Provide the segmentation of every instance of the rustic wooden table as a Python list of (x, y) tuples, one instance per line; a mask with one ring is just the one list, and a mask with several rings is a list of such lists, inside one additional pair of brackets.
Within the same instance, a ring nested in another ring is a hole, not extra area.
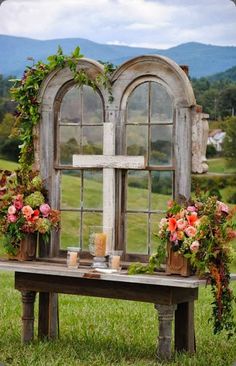
[(110, 274), (92, 272), (90, 268), (85, 267), (74, 270), (68, 269), (65, 264), (58, 264), (39, 261), (31, 262), (15, 262), (0, 260), (0, 270), (15, 271), (15, 288), (21, 292), (23, 309), (22, 316), (22, 339), (24, 343), (32, 340), (34, 336), (34, 305), (36, 293), (39, 292), (39, 305), (38, 326), (39, 338), (53, 338), (57, 336), (57, 308), (55, 299), (58, 293), (131, 300), (154, 303), (158, 312), (159, 326), (159, 331), (157, 347), (157, 356), (161, 359), (169, 359), (171, 354), (172, 322), (175, 318), (175, 350), (180, 351), (195, 352), (194, 315), (194, 302), (198, 297), (198, 288), (202, 281), (195, 277), (168, 276), (164, 274), (146, 275), (137, 275), (131, 276), (125, 271)]

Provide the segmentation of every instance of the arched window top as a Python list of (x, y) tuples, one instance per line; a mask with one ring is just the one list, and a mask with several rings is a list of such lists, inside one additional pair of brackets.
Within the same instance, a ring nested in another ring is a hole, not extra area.
[(103, 123), (104, 118), (103, 113), (103, 108), (102, 101), (101, 97), (98, 92), (94, 90), (89, 86), (85, 85), (81, 87), (74, 85), (68, 89), (62, 98), (60, 105), (59, 123), (68, 124), (74, 123), (77, 124), (99, 124)]
[[(131, 81), (136, 80), (141, 77), (152, 78), (150, 77), (158, 78), (161, 82), (165, 83), (168, 88), (172, 93), (174, 99), (174, 103), (180, 107), (189, 107), (194, 106), (196, 102), (190, 81), (184, 71), (172, 59), (158, 55), (144, 55), (132, 59), (122, 64), (112, 76), (112, 81), (116, 87), (121, 86), (121, 90), (128, 87)], [(116, 95), (120, 97), (122, 95)]]
[(173, 123), (173, 99), (165, 87), (161, 84), (157, 82), (151, 81), (145, 81), (135, 87), (128, 97), (127, 104), (127, 114), (126, 123), (156, 123), (160, 124), (165, 123)]

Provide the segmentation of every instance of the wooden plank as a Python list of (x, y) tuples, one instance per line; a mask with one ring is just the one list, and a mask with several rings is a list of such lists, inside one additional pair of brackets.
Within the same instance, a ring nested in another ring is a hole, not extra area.
[(127, 169), (145, 169), (146, 165), (144, 156), (134, 156), (118, 155), (112, 156), (114, 155), (73, 155), (73, 166), (80, 168), (104, 168)]
[[(113, 281), (129, 283), (136, 283), (140, 285), (145, 284), (157, 285), (164, 286), (179, 288), (198, 288), (201, 284), (203, 285), (207, 284), (205, 280), (200, 280), (196, 277), (192, 276), (191, 277), (183, 278), (179, 276), (168, 276), (159, 274), (155, 275), (128, 275), (126, 270), (119, 273), (115, 273), (109, 274), (101, 273), (101, 279), (107, 281)], [(71, 278), (71, 279), (75, 277), (79, 278), (83, 277), (85, 273), (89, 273), (92, 271), (88, 267), (80, 268), (76, 270), (71, 270), (67, 268), (65, 264), (58, 265), (53, 263), (47, 264), (42, 264), (42, 262), (34, 262), (30, 263), (24, 262), (17, 262), (11, 263), (10, 261), (0, 262), (0, 270), (6, 270), (13, 271), (17, 273), (42, 274), (47, 274), (52, 276), (67, 277)]]
[[(108, 227), (112, 229), (113, 235), (106, 249), (107, 255), (110, 250), (114, 248), (114, 237), (115, 215), (115, 169), (109, 169), (103, 169), (103, 228)], [(104, 123), (103, 132), (103, 138), (104, 142), (103, 149), (103, 153), (106, 155), (115, 155), (115, 126), (113, 122)], [(97, 159), (94, 157), (94, 161)], [(110, 118), (112, 117), (109, 113)]]
[[(158, 286), (146, 284), (117, 282), (118, 281), (106, 281), (101, 279), (87, 278), (77, 278), (36, 274), (21, 273), (17, 272), (15, 278), (15, 288), (20, 291), (26, 290), (41, 292), (55, 292), (69, 294), (98, 297), (122, 299), (147, 302), (170, 305), (176, 303), (176, 296), (173, 296), (173, 288), (166, 286)], [(176, 287), (175, 291), (181, 292), (181, 302), (192, 300), (196, 289), (187, 288), (177, 289)]]

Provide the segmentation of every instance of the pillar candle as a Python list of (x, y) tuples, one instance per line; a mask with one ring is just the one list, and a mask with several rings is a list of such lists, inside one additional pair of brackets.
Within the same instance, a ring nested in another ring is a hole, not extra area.
[(76, 252), (71, 252), (73, 251), (69, 252), (69, 256), (68, 267), (77, 267), (77, 257), (78, 253)]
[(118, 255), (113, 255), (111, 259), (111, 267), (112, 269), (116, 269), (119, 270), (120, 268), (120, 256)]
[(94, 238), (95, 250), (95, 256), (105, 256), (106, 250), (106, 246), (107, 234), (105, 233), (96, 233)]

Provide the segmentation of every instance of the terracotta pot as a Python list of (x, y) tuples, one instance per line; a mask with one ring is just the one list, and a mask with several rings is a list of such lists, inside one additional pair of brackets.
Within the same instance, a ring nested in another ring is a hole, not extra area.
[(15, 256), (11, 255), (9, 257), (10, 260), (27, 261), (31, 261), (36, 259), (37, 239), (37, 235), (33, 234), (27, 234), (24, 239), (22, 239), (18, 253)]
[(191, 274), (191, 268), (189, 260), (183, 256), (183, 255), (173, 251), (170, 244), (169, 243), (167, 249), (168, 253), (166, 269), (166, 273), (171, 274), (178, 274), (182, 276), (190, 276)]

